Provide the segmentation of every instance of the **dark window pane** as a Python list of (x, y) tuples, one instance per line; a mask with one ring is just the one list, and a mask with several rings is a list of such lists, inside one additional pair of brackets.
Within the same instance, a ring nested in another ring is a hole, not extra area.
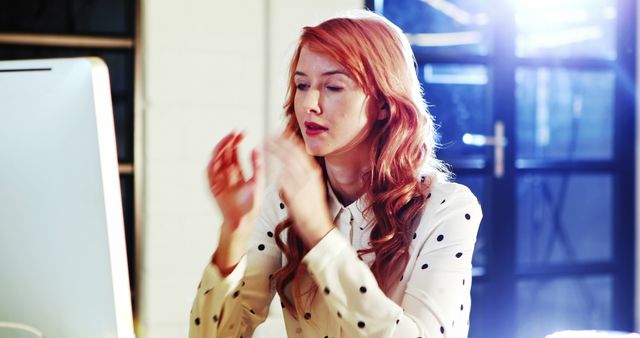
[[(474, 279), (471, 289), (471, 304), (469, 324), (469, 338), (486, 337), (491, 337), (493, 332), (495, 332), (495, 328), (490, 323), (491, 313), (495, 311), (491, 306), (492, 297), (488, 292), (487, 285)], [(467, 323), (463, 323), (465, 326)]]
[(517, 261), (519, 268), (523, 269), (532, 265), (536, 266), (557, 263), (601, 262), (611, 260), (613, 253), (612, 243), (613, 219), (613, 178), (608, 175), (567, 174), (563, 175), (541, 175), (532, 174), (523, 176), (517, 180)]
[(383, 12), (384, 16), (397, 25), (404, 31), (414, 47), (432, 53), (486, 55), (490, 47), (489, 17), (488, 13), (489, 5), (487, 1), (467, 0), (453, 0), (449, 1), (429, 0), (397, 0), (393, 1), (384, 1)]
[(595, 276), (591, 277), (560, 278), (549, 280), (536, 280), (520, 281), (517, 286), (517, 309), (518, 331), (516, 337), (520, 338), (543, 337), (554, 332), (562, 330), (607, 330), (612, 328), (613, 286), (612, 277), (604, 276)]
[(133, 37), (134, 0), (22, 0), (18, 1), (10, 0), (0, 0), (0, 31), (55, 34), (102, 35)]
[(554, 1), (518, 0), (516, 6), (516, 24), (517, 28), (516, 55), (523, 57), (593, 57), (609, 59), (616, 59), (616, 45), (616, 0), (558, 0)]
[(431, 112), (436, 117), (436, 123), (440, 126), (439, 131), (441, 138), (442, 149), (438, 151), (438, 156), (445, 160), (467, 159), (476, 158), (483, 159), (487, 150), (482, 147), (476, 147), (464, 144), (462, 140), (465, 133), (480, 134), (487, 134), (492, 133), (492, 126), (491, 117), (488, 111), (488, 77), (486, 67), (481, 65), (472, 65), (450, 64), (445, 65), (433, 64), (426, 64), (421, 67), (420, 79), (425, 90), (425, 97)]
[(114, 122), (116, 135), (116, 139), (118, 155), (118, 159), (120, 163), (133, 163), (133, 123), (132, 104), (127, 99), (115, 99), (113, 104), (114, 112)]
[(611, 159), (613, 155), (614, 101), (614, 74), (609, 71), (579, 71), (560, 68), (521, 68), (516, 71), (517, 129), (517, 158), (526, 158), (564, 160), (596, 160)]
[(123, 212), (128, 260), (130, 285), (132, 290), (132, 300), (136, 299), (135, 294), (136, 290), (135, 287), (136, 283), (135, 278), (135, 244), (135, 215), (134, 192), (134, 180), (132, 175), (120, 175), (120, 182), (123, 208)]

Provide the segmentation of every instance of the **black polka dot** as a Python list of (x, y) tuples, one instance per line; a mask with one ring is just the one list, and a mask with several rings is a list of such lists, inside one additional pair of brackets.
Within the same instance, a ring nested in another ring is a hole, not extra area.
[(400, 279), (400, 281), (402, 281), (404, 277), (404, 275), (402, 275)]
[(330, 293), (330, 289), (327, 287), (324, 288), (324, 293), (327, 295), (331, 294)]
[(364, 328), (365, 327), (365, 323), (363, 321), (359, 321), (358, 323), (358, 327), (360, 328)]
[(428, 268), (428, 263), (427, 265), (426, 263), (421, 266), (421, 267), (423, 270)]
[(363, 227), (359, 227), (360, 230), (364, 230), (364, 228)]
[(285, 308), (285, 306), (283, 302), (281, 302), (281, 307), (284, 308)]
[(463, 279), (462, 284), (463, 285), (465, 285), (465, 279)]
[(216, 315), (214, 315), (212, 319), (213, 319), (213, 322), (217, 322), (218, 320), (218, 316)]
[(285, 207), (284, 203), (281, 202), (279, 206), (280, 206), (281, 209), (284, 209)]
[(268, 278), (270, 281), (272, 279), (273, 275), (274, 274), (270, 274)]
[(471, 217), (470, 214), (466, 213), (468, 214), (465, 214), (465, 218), (468, 220), (470, 220)]
[(417, 235), (417, 233), (414, 233), (413, 235), (413, 239), (416, 239)]
[(425, 176), (422, 176), (421, 178), (421, 182), (424, 182), (425, 180)]
[(445, 237), (441, 234), (437, 237), (437, 241), (439, 242), (443, 240), (444, 238)]
[(324, 338), (328, 338), (328, 336), (324, 336)]
[(201, 281), (198, 285), (198, 289), (202, 288), (201, 287)]
[(259, 250), (261, 251), (265, 249), (265, 246), (262, 244), (261, 243), (258, 247)]
[(445, 331), (445, 330), (443, 326), (440, 327), (440, 331), (443, 335)]
[(441, 204), (445, 203), (446, 199), (443, 199), (441, 203)]
[(200, 319), (199, 317), (194, 319), (196, 320), (194, 321), (196, 326), (200, 325)]
[(427, 196), (427, 200), (428, 199), (431, 197), (431, 193), (430, 192)]
[(204, 294), (205, 295), (206, 295), (213, 289), (209, 289), (205, 291)]
[(245, 284), (245, 280), (244, 282), (243, 280), (241, 286), (245, 286), (246, 282)]
[(253, 314), (255, 314), (255, 311), (252, 309), (250, 309), (250, 312)]
[(307, 320), (309, 320), (311, 317), (311, 313), (308, 312), (304, 314), (304, 318)]
[(237, 298), (238, 297), (240, 292), (239, 291), (235, 291), (233, 295), (233, 298)]
[(337, 311), (337, 316), (340, 318), (342, 318), (342, 313), (341, 315), (340, 311)]
[(458, 252), (458, 254), (457, 252), (455, 256), (458, 258), (462, 257), (463, 254), (460, 252)]
[(360, 290), (361, 293), (366, 293), (367, 291), (366, 287), (365, 286), (361, 286), (359, 290)]
[(460, 310), (462, 311), (464, 308), (463, 304), (460, 305)]
[(270, 231), (267, 232), (268, 237), (273, 237), (273, 233)]
[(398, 325), (400, 320), (401, 319), (397, 319), (396, 321), (396, 325)]

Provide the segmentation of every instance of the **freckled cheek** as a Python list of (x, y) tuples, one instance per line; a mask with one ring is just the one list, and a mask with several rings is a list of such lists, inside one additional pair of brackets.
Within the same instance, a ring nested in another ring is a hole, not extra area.
[(299, 126), (302, 127), (301, 125), (304, 121), (304, 113), (299, 103), (298, 102), (297, 95), (294, 99), (294, 114)]

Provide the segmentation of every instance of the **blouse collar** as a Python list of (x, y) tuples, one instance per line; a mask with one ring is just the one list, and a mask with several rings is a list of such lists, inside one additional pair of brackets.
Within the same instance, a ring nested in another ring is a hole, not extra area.
[(344, 206), (338, 199), (329, 182), (326, 181), (329, 199), (329, 210), (331, 218), (335, 220), (339, 214), (341, 210), (345, 210), (349, 212), (353, 218), (359, 225), (364, 218), (363, 214), (368, 205), (366, 201), (366, 194), (364, 194), (355, 201), (347, 206)]

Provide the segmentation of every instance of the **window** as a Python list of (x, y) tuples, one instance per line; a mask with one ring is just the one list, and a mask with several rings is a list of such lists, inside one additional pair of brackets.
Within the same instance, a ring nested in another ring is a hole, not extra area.
[[(558, 330), (573, 329), (633, 330), (634, 266), (635, 54), (636, 3), (623, 0), (511, 0), (507, 1), (467, 0), (378, 0), (367, 2), (368, 7), (385, 16), (405, 31), (416, 56), (418, 73), (442, 136), (439, 157), (453, 165), (457, 181), (470, 187), (481, 202), (485, 216), (481, 225), (474, 258), (470, 337), (542, 337)], [(502, 133), (506, 142), (502, 159), (484, 137)]]

